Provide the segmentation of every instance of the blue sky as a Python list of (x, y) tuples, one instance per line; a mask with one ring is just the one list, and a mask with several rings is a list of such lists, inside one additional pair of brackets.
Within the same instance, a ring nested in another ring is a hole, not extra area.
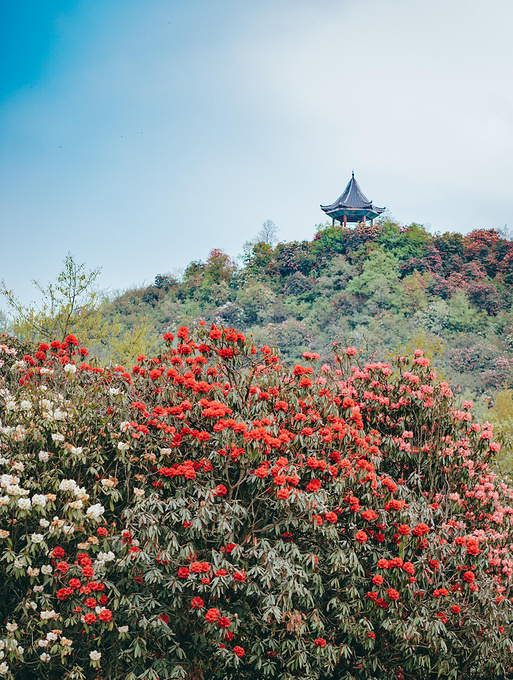
[(31, 279), (53, 280), (67, 251), (91, 267), (102, 266), (101, 286), (113, 290), (152, 281), (156, 274), (174, 271), (220, 247), (235, 257), (268, 217), (279, 226), (281, 240), (311, 238), (324, 216), (318, 205), (333, 202), (345, 186), (353, 169), (365, 193), (403, 223), (418, 221), (437, 231), (513, 227), (513, 91), (511, 87), (513, 4), (510, 0), (262, 0), (83, 0), (22, 1), (0, 3), (0, 276), (26, 300), (31, 299)]

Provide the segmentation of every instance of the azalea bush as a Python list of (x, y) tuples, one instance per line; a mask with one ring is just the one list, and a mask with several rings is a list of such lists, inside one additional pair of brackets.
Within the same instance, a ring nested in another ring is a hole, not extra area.
[(303, 679), (512, 678), (512, 491), (489, 468), (501, 446), (494, 442), (490, 423), (475, 423), (469, 401), (457, 407), (449, 385), (439, 379), (420, 349), (391, 363), (360, 364), (356, 348), (335, 347), (334, 362), (321, 365), (317, 354), (305, 352), (302, 362), (287, 368), (271, 346), (257, 347), (236, 330), (200, 325), (164, 335), (165, 345), (157, 357), (140, 356), (135, 367), (98, 366), (73, 336), (28, 350), (8, 338), (0, 347), (0, 511), (1, 525), (0, 676), (22, 680), (34, 678), (104, 679), (299, 678)]

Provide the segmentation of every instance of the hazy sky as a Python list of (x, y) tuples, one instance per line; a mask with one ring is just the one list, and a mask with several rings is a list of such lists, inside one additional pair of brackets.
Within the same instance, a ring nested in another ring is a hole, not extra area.
[(513, 49), (512, 45), (513, 1), (507, 0), (74, 0), (0, 2), (0, 275), (27, 300), (33, 277), (45, 281), (54, 278), (67, 251), (91, 267), (102, 266), (101, 285), (112, 290), (152, 281), (156, 276), (205, 257), (217, 246), (235, 257), (268, 217), (278, 225), (281, 240), (310, 239), (324, 216), (318, 205), (333, 202), (347, 185), (352, 169), (367, 196), (404, 223), (420, 222), (436, 231), (513, 227)]

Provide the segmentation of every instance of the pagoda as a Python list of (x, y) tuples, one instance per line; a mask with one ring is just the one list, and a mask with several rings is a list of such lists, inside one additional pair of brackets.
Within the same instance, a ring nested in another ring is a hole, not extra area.
[(371, 225), (374, 219), (386, 209), (377, 207), (364, 195), (352, 172), (352, 176), (343, 193), (333, 204), (326, 206), (320, 205), (321, 209), (332, 219), (334, 225), (336, 220), (345, 226), (349, 222), (362, 222), (365, 224), (366, 219), (371, 219)]

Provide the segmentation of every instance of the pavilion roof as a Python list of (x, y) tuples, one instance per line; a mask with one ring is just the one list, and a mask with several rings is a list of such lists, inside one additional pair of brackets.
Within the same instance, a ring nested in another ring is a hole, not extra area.
[(346, 211), (351, 212), (355, 210), (360, 211), (368, 211), (376, 216), (383, 212), (386, 208), (379, 208), (372, 203), (364, 194), (354, 176), (354, 171), (351, 178), (344, 191), (341, 195), (333, 204), (325, 206), (321, 205), (321, 209), (329, 215), (337, 217), (337, 214), (342, 214)]

